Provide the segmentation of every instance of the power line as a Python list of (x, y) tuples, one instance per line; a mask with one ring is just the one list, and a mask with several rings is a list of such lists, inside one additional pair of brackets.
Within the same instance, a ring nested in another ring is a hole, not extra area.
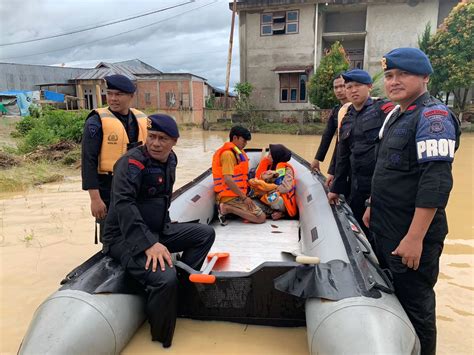
[(115, 20), (104, 23), (81, 29), (53, 35), (32, 39), (14, 42), (0, 44), (0, 46), (8, 46), (20, 44), (28, 43), (65, 36), (83, 32), (92, 30), (112, 25), (151, 15), (157, 13), (172, 9), (189, 4), (194, 2), (196, 0), (190, 0), (190, 1), (165, 8), (160, 9), (141, 14), (123, 19)]
[(90, 44), (99, 42), (104, 40), (113, 38), (139, 30), (149, 27), (151, 27), (155, 25), (169, 20), (185, 14), (217, 3), (218, 0), (215, 0), (212, 2), (192, 9), (170, 17), (142, 26), (129, 30), (95, 40), (76, 45), (65, 47), (59, 49), (48, 51), (27, 55), (10, 57), (0, 58), (0, 60), (18, 59), (21, 58), (31, 57), (39, 55), (52, 53), (65, 50), (84, 46)]

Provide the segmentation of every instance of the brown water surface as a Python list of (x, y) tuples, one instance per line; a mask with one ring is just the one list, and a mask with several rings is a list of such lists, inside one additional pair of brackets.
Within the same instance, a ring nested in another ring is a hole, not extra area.
[[(81, 191), (80, 174), (70, 177), (59, 184), (49, 184), (15, 196), (5, 195), (0, 200), (0, 352), (12, 354), (16, 352), (35, 310), (44, 299), (58, 288), (59, 282), (66, 273), (97, 251), (99, 247), (93, 244), (93, 222), (90, 216), (88, 193)], [(439, 354), (474, 354), (474, 297), (473, 177), (474, 135), (464, 134), (453, 168), (455, 182), (448, 207), (450, 231), (441, 260), (441, 272), (437, 286), (438, 350)], [(234, 324), (225, 322), (207, 322), (179, 319), (172, 348), (166, 351), (158, 344), (150, 341), (148, 324), (143, 325), (122, 353), (129, 354), (167, 353), (172, 354), (208, 353), (217, 354), (304, 354), (308, 352), (305, 328), (280, 328)], [(213, 152), (228, 138), (225, 132), (206, 132), (195, 129), (183, 132), (175, 150), (178, 156), (177, 188), (209, 167)], [(300, 136), (255, 134), (248, 147), (262, 147), (272, 143), (282, 143), (308, 160), (312, 160), (320, 140), (320, 136)], [(321, 169), (327, 171), (328, 156)]]

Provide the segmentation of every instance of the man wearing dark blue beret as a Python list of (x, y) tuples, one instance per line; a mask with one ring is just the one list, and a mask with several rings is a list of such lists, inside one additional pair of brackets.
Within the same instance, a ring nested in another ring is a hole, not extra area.
[(345, 83), (346, 93), (351, 105), (342, 121), (337, 149), (335, 175), (328, 196), (330, 203), (335, 203), (339, 199), (339, 195), (345, 193), (347, 181), (351, 181), (350, 193), (348, 198), (348, 202), (356, 219), (370, 241), (371, 239), (368, 230), (363, 224), (362, 219), (365, 209), (365, 200), (370, 196), (371, 182), (375, 161), (375, 150), (377, 135), (386, 115), (393, 107), (390, 101), (370, 98), (370, 92), (372, 85), (372, 79), (367, 72), (359, 69), (354, 69), (342, 74)]
[(389, 98), (398, 104), (379, 133), (380, 143), (373, 179), (371, 197), (363, 219), (373, 233), (376, 246), (376, 253), (381, 265), (391, 270), (396, 293), (415, 329), (421, 343), (421, 354), (436, 354), (436, 324), (434, 287), (439, 273), (439, 260), (448, 230), (445, 209), (453, 183), (451, 170), (455, 152), (459, 145), (460, 130), (458, 120), (448, 107), (430, 95), (426, 88), (433, 69), (428, 58), (421, 50), (414, 48), (399, 48), (391, 51), (382, 58), (385, 91)]
[(136, 88), (133, 82), (125, 76), (116, 74), (105, 77), (106, 89), (106, 96), (108, 107), (95, 109), (89, 114), (84, 127), (82, 142), (82, 188), (89, 192), (91, 203), (91, 212), (100, 226), (100, 235), (102, 239), (103, 223), (109, 205), (113, 166), (117, 160), (121, 156), (130, 148), (144, 142), (146, 138), (146, 115), (131, 107)]
[(103, 238), (104, 247), (110, 256), (120, 262), (130, 275), (144, 286), (147, 296), (146, 314), (151, 327), (152, 340), (162, 342), (164, 348), (171, 346), (176, 320), (178, 278), (171, 259), (171, 253), (182, 252), (181, 261), (199, 271), (212, 244), (215, 236), (214, 229), (210, 226), (197, 223), (170, 223), (169, 210), (176, 173), (177, 158), (172, 149), (176, 144), (179, 136), (177, 124), (173, 118), (165, 114), (156, 114), (147, 117), (147, 126), (148, 130), (145, 145), (131, 149), (118, 160), (114, 167), (114, 178), (112, 184), (110, 208), (105, 223), (105, 230)]

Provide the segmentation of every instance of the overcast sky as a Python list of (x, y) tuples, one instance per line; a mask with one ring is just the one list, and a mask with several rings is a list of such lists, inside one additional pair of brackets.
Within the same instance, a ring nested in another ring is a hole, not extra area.
[[(83, 67), (92, 67), (101, 61), (114, 62), (137, 58), (164, 72), (188, 72), (207, 78), (211, 84), (224, 87), (225, 80), (231, 17), (228, 0), (198, 0), (174, 9), (109, 26), (61, 37), (22, 44), (5, 46), (4, 44), (40, 38), (86, 28), (187, 2), (190, 0), (25, 0), (0, 0), (0, 62), (54, 65), (64, 63), (68, 66)], [(236, 16), (231, 77), (231, 86), (239, 81), (238, 15)], [(143, 29), (135, 29), (155, 22), (159, 23)], [(126, 33), (112, 38), (103, 39), (123, 32)]]

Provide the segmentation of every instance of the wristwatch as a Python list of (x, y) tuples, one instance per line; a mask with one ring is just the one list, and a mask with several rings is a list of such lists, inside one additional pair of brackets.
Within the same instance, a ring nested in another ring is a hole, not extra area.
[(366, 199), (364, 204), (366, 208), (372, 207), (371, 206), (370, 199)]

